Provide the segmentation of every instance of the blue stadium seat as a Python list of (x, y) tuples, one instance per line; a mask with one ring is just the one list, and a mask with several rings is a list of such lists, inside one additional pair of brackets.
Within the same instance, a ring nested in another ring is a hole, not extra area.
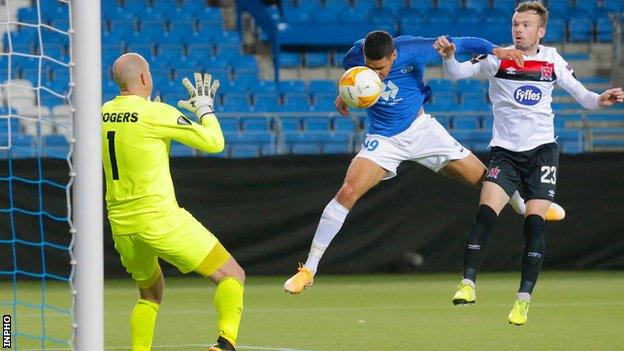
[(599, 114), (601, 113), (596, 114), (592, 113), (593, 114), (587, 114), (586, 116), (588, 121), (624, 121), (624, 116), (620, 114)]
[(472, 103), (474, 104), (475, 102), (480, 103), (485, 103), (484, 95), (482, 90), (476, 90), (474, 91), (467, 91), (461, 94), (461, 98), (462, 104), (467, 105), (465, 104), (469, 105)]
[(307, 23), (311, 22), (311, 19), (309, 10), (296, 7), (283, 7), (283, 18), (286, 22), (293, 23)]
[(398, 15), (395, 15), (395, 10), (387, 7), (382, 7), (378, 8), (377, 7), (373, 8), (370, 8), (368, 11), (369, 20), (374, 23), (382, 23), (386, 22), (395, 23)]
[(297, 4), (299, 8), (307, 10), (311, 14), (325, 10), (320, 0), (298, 0)]
[[(215, 9), (211, 7), (207, 7), (205, 1), (190, 1), (186, 0), (188, 1), (183, 1), (180, 7), (176, 9), (176, 17), (181, 18), (187, 20), (195, 20), (200, 19), (211, 20), (221, 24), (221, 14), (219, 8)], [(204, 17), (205, 15), (210, 17)]]
[(337, 93), (328, 93), (317, 93), (313, 95), (313, 99), (314, 103), (312, 106), (312, 110), (319, 112), (326, 112), (335, 111), (334, 101), (336, 97)]
[(278, 88), (276, 82), (272, 80), (258, 80), (254, 82), (253, 82), (248, 86), (249, 90), (253, 93), (270, 92), (277, 92)]
[(482, 93), (483, 91), (483, 85), (481, 81), (480, 80), (472, 79), (461, 79), (456, 82), (456, 88), (457, 92), (461, 94), (466, 93), (470, 93), (477, 92)]
[(560, 18), (550, 18), (548, 22), (546, 27), (546, 31), (545, 40), (551, 42), (564, 42), (566, 37), (565, 33), (566, 29), (566, 25), (564, 20)]
[[(42, 5), (41, 15), (44, 22), (49, 22), (56, 18), (69, 18), (69, 7), (67, 2), (54, 1), (56, 2), (49, 1), (50, 4)], [(56, 6), (53, 4), (56, 3)]]
[(230, 147), (230, 158), (256, 158), (260, 156), (260, 150), (258, 146), (254, 144), (249, 145), (247, 144), (235, 144)]
[(576, 17), (569, 20), (569, 30), (570, 36), (569, 38), (571, 42), (585, 42), (592, 41), (593, 29), (594, 24), (592, 20), (586, 17)]
[(256, 80), (259, 70), (256, 60), (253, 56), (249, 55), (238, 55), (240, 56), (235, 56), (231, 58), (229, 62), (234, 71), (235, 75), (249, 75), (254, 76)]
[(567, 153), (575, 153), (582, 152), (583, 148), (583, 131), (573, 130), (559, 130), (555, 132), (557, 142), (562, 148), (562, 152)]
[(149, 9), (152, 10), (159, 10), (163, 12), (171, 14), (173, 12), (181, 5), (180, 1), (174, 0), (156, 0), (158, 1), (153, 1), (149, 3)]
[(6, 32), (3, 37), (3, 48), (4, 52), (9, 52), (9, 51), (22, 53), (27, 54), (33, 54), (35, 47), (39, 42), (38, 31), (35, 27), (23, 27), (19, 30), (15, 31)]
[(438, 9), (450, 12), (454, 12), (459, 10), (461, 8), (462, 2), (461, 0), (446, 0), (438, 3)]
[(313, 132), (317, 132), (328, 133), (331, 129), (331, 123), (330, 125), (331, 120), (329, 118), (319, 117), (307, 117), (303, 119), (303, 130), (307, 133)]
[(259, 149), (261, 155), (270, 155), (275, 153), (276, 149), (275, 135), (271, 132), (253, 131), (248, 132), (244, 132), (237, 134), (228, 134), (225, 136), (226, 142), (231, 148), (235, 147), (239, 145), (243, 145), (254, 146)]
[(289, 80), (279, 81), (279, 90), (284, 93), (291, 92), (308, 92), (308, 89), (306, 84), (305, 81), (297, 79), (293, 79)]
[(114, 14), (117, 10), (117, 9), (120, 5), (117, 0), (103, 0), (100, 2), (101, 6), (101, 12), (107, 14)]
[(59, 135), (46, 135), (43, 140), (45, 147), (43, 150), (45, 154), (44, 157), (59, 158), (66, 158), (69, 148), (69, 144), (65, 136)]
[(193, 42), (193, 31), (192, 27), (176, 27), (176, 29), (168, 32), (160, 33), (157, 40), (155, 40), (157, 47), (179, 47), (187, 45)]
[(228, 62), (233, 59), (242, 55), (240, 45), (234, 45), (226, 43), (220, 43), (216, 45), (215, 57), (221, 61)]
[[(9, 129), (13, 135), (19, 133), (20, 126), (19, 125), (19, 121), (15, 119), (11, 119), (7, 118), (8, 114), (8, 110), (4, 106), (0, 112), (0, 134), (8, 134)], [(12, 109), (12, 113), (16, 113), (18, 112)], [(6, 144), (1, 144), (4, 145)]]
[(439, 92), (450, 92), (454, 91), (453, 83), (454, 82), (448, 79), (430, 79), (427, 83), (432, 89), (434, 93)]
[(603, 9), (604, 9), (609, 12), (619, 12), (624, 11), (624, 3), (620, 0), (603, 0), (602, 5), (603, 3)]
[(248, 73), (244, 71), (239, 71), (237, 73), (233, 79), (236, 83), (241, 85), (247, 87), (257, 81), (258, 78), (256, 73)]
[(348, 143), (326, 143), (323, 147), (323, 154), (345, 154), (352, 153), (353, 151), (353, 146)]
[(279, 122), (280, 130), (284, 133), (290, 133), (299, 132), (301, 129), (301, 122), (299, 118), (289, 118), (285, 117), (287, 118), (280, 118)]
[(249, 84), (239, 84), (241, 83), (235, 80), (225, 80), (220, 82), (220, 85), (219, 92), (224, 94), (229, 93), (247, 93)]
[(352, 133), (356, 130), (354, 120), (350, 118), (340, 117), (338, 117), (334, 119), (333, 125), (333, 129), (335, 133)]
[(478, 129), (479, 126), (478, 119), (474, 117), (467, 117), (461, 116), (463, 117), (455, 117), (453, 121), (453, 125), (454, 129), (461, 130), (474, 130)]
[(556, 111), (567, 110), (575, 110), (582, 109), (581, 105), (575, 102), (576, 103), (553, 103), (551, 104), (553, 111), (558, 112)]
[(241, 120), (242, 130), (245, 132), (270, 132), (271, 128), (271, 119), (263, 117), (242, 117)]
[(278, 111), (282, 109), (279, 100), (279, 96), (277, 93), (264, 92), (260, 93), (256, 93), (254, 97), (255, 102), (253, 110), (257, 112), (273, 112)]
[(353, 0), (353, 8), (358, 10), (365, 11), (369, 10), (369, 9), (377, 7), (377, 0)]
[(33, 7), (22, 7), (18, 9), (17, 15), (17, 19), (19, 22), (33, 24), (38, 24), (39, 22), (37, 9)]
[(435, 92), (433, 98), (435, 104), (450, 105), (456, 105), (457, 103), (457, 94), (454, 92)]
[(575, 4), (576, 11), (574, 12), (581, 14), (581, 13), (591, 18), (595, 18), (598, 12), (598, 1), (593, 0), (579, 1), (577, 0)]
[(116, 16), (118, 18), (129, 20), (139, 16), (145, 12), (145, 8), (147, 7), (147, 3), (143, 1), (126, 1), (123, 6), (118, 8)]
[(248, 94), (244, 93), (227, 93), (229, 94), (224, 94), (223, 99), (223, 103), (220, 107), (220, 110), (226, 112), (249, 112), (251, 107), (249, 98)]
[(349, 153), (353, 151), (353, 133), (342, 133), (334, 132), (336, 133), (331, 133), (326, 136), (323, 141), (322, 148), (324, 154)]
[(479, 12), (483, 12), (489, 10), (489, 0), (465, 0), (465, 8)]
[(309, 90), (311, 94), (322, 93), (326, 93), (337, 94), (337, 86), (336, 82), (332, 80), (322, 79), (314, 79), (309, 82)]
[(487, 115), (482, 117), (482, 129), (485, 130), (492, 130), (493, 128), (494, 117), (491, 115)]
[(596, 22), (597, 42), (604, 42), (608, 43), (612, 42), (613, 34), (612, 32), (613, 30), (612, 24), (610, 19), (605, 17), (599, 17)]
[(407, 5), (406, 1), (402, 0), (382, 0), (381, 3), (381, 8), (386, 9), (390, 11), (394, 14), (400, 14), (402, 13), (409, 8)]
[(492, 0), (492, 8), (498, 11), (499, 12), (508, 13), (506, 14), (512, 13), (515, 8), (516, 4), (516, 0)]
[(193, 36), (197, 42), (198, 39), (201, 42), (193, 44), (197, 45), (213, 45), (211, 44), (217, 42), (222, 35), (222, 28), (215, 26), (205, 26), (201, 27), (193, 32)]
[(338, 16), (342, 23), (364, 23), (368, 21), (368, 11), (363, 11), (359, 9), (355, 9), (350, 7), (344, 7), (338, 12)]
[(222, 130), (225, 134), (235, 134), (239, 133), (240, 130), (238, 121), (236, 118), (222, 117), (224, 118), (219, 118), (219, 122)]
[(346, 56), (347, 51), (337, 51), (334, 56), (334, 66), (339, 67), (343, 67), (343, 61), (345, 54)]
[(102, 35), (103, 45), (112, 45), (117, 44), (118, 46), (120, 41), (127, 41), (132, 39), (136, 30), (134, 26), (130, 22), (126, 21), (113, 21), (111, 27), (108, 31), (103, 31)]
[(340, 21), (339, 15), (340, 9), (334, 8), (335, 7), (324, 8), (321, 12), (314, 13), (314, 15), (312, 19), (314, 23), (336, 23)]
[(293, 154), (308, 155), (312, 155), (321, 154), (321, 148), (319, 144), (313, 144), (305, 142), (293, 142), (291, 148), (291, 153)]
[(323, 67), (328, 65), (329, 63), (329, 58), (327, 53), (325, 52), (312, 52), (310, 53), (306, 53), (305, 56), (305, 65), (308, 67)]
[(293, 52), (281, 52), (279, 58), (279, 65), (284, 68), (293, 68), (301, 66), (301, 61), (299, 53)]
[(345, 7), (350, 7), (350, 1), (348, 0), (334, 0), (332, 1), (325, 1), (325, 6), (326, 10), (331, 10), (335, 11), (340, 10)]
[(283, 106), (285, 111), (310, 111), (310, 102), (308, 94), (303, 92), (288, 92), (284, 94), (284, 104)]
[(548, 4), (548, 8), (549, 12), (556, 16), (566, 17), (569, 13), (571, 13), (572, 8), (570, 0), (549, 0)]
[(469, 100), (465, 100), (461, 106), (463, 110), (470, 111), (491, 111), (492, 107), (492, 106), (483, 100), (475, 99), (467, 99)]

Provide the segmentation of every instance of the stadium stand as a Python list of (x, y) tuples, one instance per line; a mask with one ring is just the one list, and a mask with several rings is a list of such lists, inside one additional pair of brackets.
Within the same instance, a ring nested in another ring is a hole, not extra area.
[[(110, 77), (111, 65), (120, 54), (131, 51), (141, 53), (149, 61), (154, 77), (155, 95), (161, 96), (165, 102), (174, 103), (185, 95), (180, 80), (198, 70), (210, 72), (222, 82), (216, 105), (222, 117), (221, 122), (229, 147), (217, 157), (249, 158), (286, 153), (323, 154), (356, 152), (367, 128), (363, 111), (354, 111), (352, 118), (338, 117), (333, 106), (342, 58), (352, 43), (372, 29), (384, 29), (395, 35), (406, 34), (436, 36), (443, 33), (480, 36), (497, 43), (508, 42), (509, 18), (515, 4), (514, 0), (343, 0), (284, 0), (281, 7), (254, 0), (233, 2), (224, 0), (222, 6), (202, 0), (102, 0), (102, 28), (103, 100), (114, 98), (117, 90)], [(605, 70), (592, 69), (595, 59), (613, 53), (613, 19), (624, 16), (624, 2), (617, 0), (580, 1), (549, 0), (550, 13), (546, 41), (563, 50), (564, 57), (572, 62), (588, 88), (598, 92), (609, 87), (609, 78), (604, 76)], [(67, 146), (61, 126), (68, 113), (63, 102), (42, 88), (36, 88), (39, 82), (51, 92), (65, 88), (70, 78), (68, 72), (46, 63), (39, 75), (39, 60), (31, 57), (12, 55), (10, 70), (7, 54), (0, 57), (0, 74), (11, 79), (3, 84), (1, 93), (0, 122), (10, 114), (27, 117), (42, 116), (51, 120), (50, 127), (36, 132), (25, 117), (9, 127), (20, 136), (12, 142), (25, 145), (32, 141), (31, 136), (38, 132), (47, 135), (44, 141), (60, 154)], [(439, 72), (426, 82), (434, 91), (432, 100), (425, 107), (462, 142), (476, 151), (486, 151), (493, 120), (487, 94), (487, 82), (480, 80), (450, 81), (442, 76), (439, 62), (432, 62), (430, 71)], [(624, 150), (624, 118), (621, 109), (592, 114), (582, 108), (563, 90), (554, 91), (555, 124), (563, 152), (574, 153), (595, 150)], [(43, 29), (41, 41), (36, 27), (15, 26), (2, 33), (3, 52), (34, 54), (43, 51), (46, 55), (62, 62), (70, 60), (67, 38)], [(47, 6), (44, 20), (52, 26), (67, 30), (69, 23), (54, 15), (68, 9), (53, 2), (42, 2)], [(20, 7), (12, 16), (21, 22), (37, 23), (37, 9), (28, 2), (29, 6)], [(172, 144), (172, 156), (197, 156), (201, 154), (180, 144)], [(7, 141), (8, 125), (0, 123), (0, 140)], [(4, 107), (9, 97), (14, 110), (9, 111)], [(246, 27), (244, 15), (254, 19)], [(272, 78), (280, 74), (286, 78), (276, 82)]]

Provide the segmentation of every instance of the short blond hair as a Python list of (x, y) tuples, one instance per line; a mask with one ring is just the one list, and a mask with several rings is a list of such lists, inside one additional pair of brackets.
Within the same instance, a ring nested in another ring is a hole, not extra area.
[(548, 17), (548, 11), (541, 1), (534, 0), (530, 1), (526, 1), (521, 3), (516, 7), (515, 12), (525, 12), (534, 11), (540, 18), (539, 27), (545, 27), (547, 23)]

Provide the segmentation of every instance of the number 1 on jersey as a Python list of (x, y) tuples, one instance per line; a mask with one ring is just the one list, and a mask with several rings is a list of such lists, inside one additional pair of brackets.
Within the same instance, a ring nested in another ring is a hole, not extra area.
[(111, 165), (112, 175), (112, 179), (115, 180), (119, 180), (119, 175), (116, 157), (115, 148), (115, 131), (108, 131), (107, 134), (108, 146)]

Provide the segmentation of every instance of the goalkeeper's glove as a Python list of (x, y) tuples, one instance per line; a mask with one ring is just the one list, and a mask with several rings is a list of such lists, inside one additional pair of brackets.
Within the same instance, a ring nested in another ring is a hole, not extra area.
[(215, 79), (211, 84), (211, 74), (205, 74), (202, 82), (202, 77), (200, 73), (194, 73), (196, 85), (192, 85), (188, 78), (183, 78), (183, 83), (189, 94), (189, 100), (180, 100), (177, 105), (181, 108), (183, 108), (194, 113), (200, 120), (206, 115), (214, 113), (214, 99), (216, 92), (220, 85), (219, 79)]

